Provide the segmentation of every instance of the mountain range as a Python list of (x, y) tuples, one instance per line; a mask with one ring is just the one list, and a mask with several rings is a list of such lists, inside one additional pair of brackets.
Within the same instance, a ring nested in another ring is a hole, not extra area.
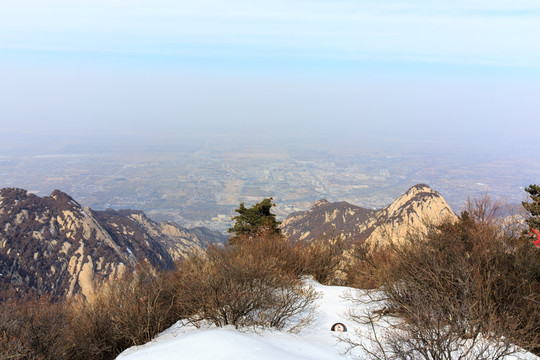
[[(87, 297), (92, 296), (100, 283), (106, 280), (113, 281), (123, 272), (141, 262), (146, 261), (157, 269), (173, 269), (175, 262), (194, 252), (203, 250), (211, 244), (224, 244), (229, 236), (204, 228), (187, 229), (170, 222), (156, 222), (146, 217), (142, 211), (130, 210), (107, 210), (99, 211), (84, 207), (68, 195), (58, 190), (45, 197), (39, 197), (22, 189), (6, 188), (0, 190), (0, 300), (30, 294), (49, 294), (53, 298), (70, 297), (80, 292)], [(436, 221), (444, 218), (456, 216), (441, 195), (426, 185), (419, 184), (414, 186), (388, 206), (378, 210), (362, 208), (345, 202), (332, 203), (325, 200), (318, 200), (308, 211), (295, 213), (283, 220), (281, 226), (283, 235), (292, 241), (310, 241), (338, 236), (350, 243), (365, 241), (401, 241), (409, 231), (425, 228), (425, 220)]]

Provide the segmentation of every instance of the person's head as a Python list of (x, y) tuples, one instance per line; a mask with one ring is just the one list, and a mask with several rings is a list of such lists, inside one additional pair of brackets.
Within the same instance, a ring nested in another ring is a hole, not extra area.
[(340, 332), (346, 332), (347, 330), (345, 325), (341, 323), (336, 323), (332, 326), (331, 331)]

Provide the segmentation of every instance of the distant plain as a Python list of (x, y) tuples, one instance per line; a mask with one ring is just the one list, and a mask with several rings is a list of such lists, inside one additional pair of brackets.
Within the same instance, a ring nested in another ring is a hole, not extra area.
[(0, 187), (20, 187), (45, 197), (56, 188), (71, 195), (82, 205), (97, 209), (136, 209), (145, 211), (149, 217), (158, 220), (174, 221), (187, 227), (204, 226), (225, 232), (239, 203), (253, 204), (265, 197), (273, 197), (277, 205), (276, 212), (280, 219), (293, 212), (307, 210), (317, 200), (344, 201), (367, 208), (383, 208), (416, 183), (425, 183), (440, 193), (458, 214), (468, 199), (487, 195), (506, 204), (517, 205), (526, 198), (523, 187), (536, 182), (540, 173), (540, 155), (525, 149), (503, 149), (460, 146), (453, 148), (451, 144), (387, 141), (376, 143), (367, 139), (344, 138), (338, 141), (321, 137), (292, 138), (215, 136), (165, 137), (82, 137), (74, 138), (49, 136), (38, 140), (28, 136), (17, 136), (18, 143), (5, 138), (0, 148)]

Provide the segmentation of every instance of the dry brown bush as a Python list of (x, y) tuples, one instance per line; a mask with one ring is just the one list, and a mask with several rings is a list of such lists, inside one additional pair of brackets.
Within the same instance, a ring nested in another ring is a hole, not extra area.
[(289, 244), (279, 235), (263, 234), (261, 236), (238, 238), (234, 245), (223, 248), (214, 246), (209, 248), (205, 254), (193, 256), (179, 264), (178, 280), (179, 286), (178, 299), (179, 307), (190, 321), (197, 325), (203, 322), (210, 322), (218, 326), (233, 325), (237, 328), (244, 327), (272, 327), (280, 329), (286, 326), (292, 327), (303, 321), (302, 314), (308, 313), (315, 297), (314, 290), (303, 286), (295, 272), (294, 255)]
[(0, 305), (0, 360), (15, 359), (23, 359), (29, 351), (28, 347), (21, 338), (24, 327), (24, 322), (22, 316), (17, 310), (16, 304), (12, 302), (7, 302)]
[(387, 273), (389, 272), (395, 255), (391, 245), (371, 244), (364, 242), (355, 245), (352, 249), (350, 259), (345, 269), (346, 277), (346, 285), (357, 288), (364, 289), (373, 289), (381, 287), (385, 282), (387, 278)]
[[(540, 256), (530, 240), (507, 231), (497, 214), (498, 208), (486, 198), (470, 204), (469, 211), (463, 213), (456, 223), (447, 222), (435, 227), (431, 227), (426, 235), (410, 238), (408, 243), (399, 247), (392, 247), (393, 261), (378, 274), (382, 284), (381, 289), (385, 297), (385, 313), (397, 312), (405, 319), (392, 326), (393, 330), (382, 340), (378, 339), (379, 352), (373, 354), (373, 358), (382, 359), (500, 359), (516, 351), (515, 344), (538, 354), (540, 339), (538, 332), (540, 325)], [(373, 317), (368, 316), (367, 322), (375, 321)]]
[(321, 239), (308, 243), (297, 243), (293, 246), (295, 266), (299, 275), (312, 275), (320, 284), (331, 285), (342, 284), (343, 280), (340, 274), (343, 270), (345, 266), (344, 254), (345, 246), (344, 242), (338, 237), (334, 237), (329, 239)]
[(46, 296), (40, 299), (2, 304), (0, 315), (0, 359), (113, 359), (122, 351), (131, 346), (145, 343), (177, 321), (176, 313), (173, 309), (175, 289), (167, 274), (163, 273), (158, 274), (148, 265), (140, 265), (134, 273), (127, 274), (112, 284), (102, 286), (101, 290), (94, 298), (86, 299), (80, 297), (60, 303), (53, 303)]
[(48, 297), (43, 297), (39, 299), (31, 299), (21, 300), (17, 302), (13, 301), (4, 302), (0, 307), (0, 359), (55, 359), (59, 357), (58, 346), (63, 340), (63, 330), (65, 323), (64, 304), (53, 304)]
[(134, 273), (130, 273), (112, 283), (103, 286), (94, 298), (86, 300), (80, 298), (73, 301), (68, 310), (69, 318), (69, 328), (63, 350), (66, 359), (112, 359), (126, 348), (145, 343), (175, 323), (178, 319), (174, 309), (175, 293), (174, 285), (165, 273), (156, 273), (149, 264), (141, 264)]

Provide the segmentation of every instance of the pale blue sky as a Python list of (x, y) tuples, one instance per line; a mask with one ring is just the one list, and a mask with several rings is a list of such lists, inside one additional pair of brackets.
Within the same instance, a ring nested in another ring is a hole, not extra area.
[(273, 123), (272, 133), (347, 135), (391, 134), (395, 138), (414, 136), (420, 140), (434, 138), (443, 141), (475, 141), (486, 137), (502, 144), (518, 142), (525, 128), (540, 121), (540, 2), (536, 0), (429, 0), (259, 0), (152, 0), (46, 0), (0, 1), (0, 106), (0, 126), (12, 132), (30, 131), (75, 133), (125, 132), (162, 135), (201, 133), (259, 133)]

